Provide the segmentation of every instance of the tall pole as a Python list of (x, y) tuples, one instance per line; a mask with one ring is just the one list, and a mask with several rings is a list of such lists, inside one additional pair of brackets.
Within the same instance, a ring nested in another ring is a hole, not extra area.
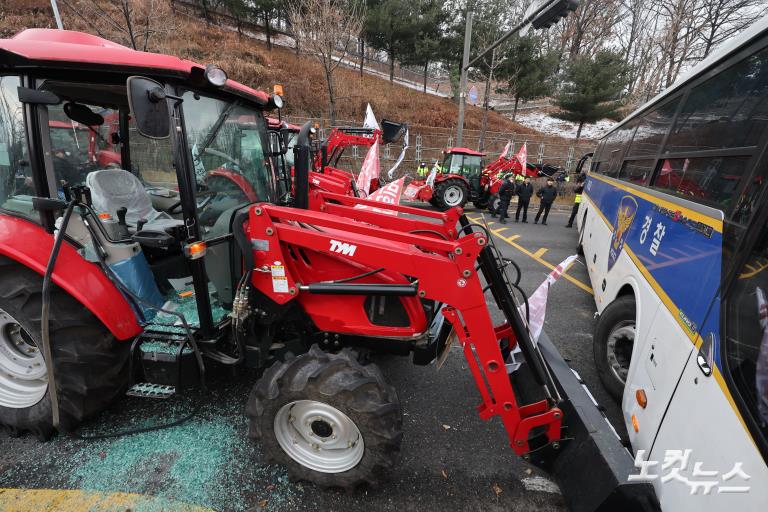
[(457, 139), (457, 146), (461, 147), (464, 123), (468, 66), (471, 43), (472, 21), (472, 12), (468, 7), (466, 19), (466, 23), (464, 43), (463, 57), (460, 84), (459, 109)]
[(57, 3), (57, 0), (51, 0), (51, 4), (52, 8), (55, 18), (58, 30), (63, 30), (63, 26), (60, 14)]

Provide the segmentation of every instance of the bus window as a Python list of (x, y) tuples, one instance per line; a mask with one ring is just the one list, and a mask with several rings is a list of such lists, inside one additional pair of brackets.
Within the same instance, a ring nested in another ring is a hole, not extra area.
[(709, 157), (707, 158), (684, 158), (662, 160), (659, 172), (654, 181), (653, 186), (693, 200), (714, 203), (721, 209), (728, 209), (732, 204), (738, 192), (738, 187), (751, 157)]
[(679, 103), (680, 97), (674, 99), (646, 114), (640, 119), (638, 128), (635, 134), (627, 155), (637, 157), (641, 156), (655, 157), (671, 125)]
[(627, 181), (637, 184), (643, 185), (647, 184), (648, 180), (653, 172), (655, 160), (651, 159), (646, 160), (629, 160), (625, 161), (619, 173), (618, 178)]
[(728, 148), (756, 146), (768, 123), (768, 48), (745, 59), (694, 88), (680, 113), (674, 130), (670, 135), (666, 150), (670, 153)]
[(636, 126), (636, 122), (630, 122), (614, 131), (606, 138), (605, 143), (601, 151), (601, 161), (605, 162), (603, 169), (603, 173), (615, 178), (621, 166), (622, 159), (631, 140)]
[(761, 238), (751, 252), (749, 259), (739, 271), (724, 306), (723, 315), (723, 355), (737, 395), (741, 396), (749, 412), (762, 430), (763, 435), (768, 435), (768, 229), (763, 227)]

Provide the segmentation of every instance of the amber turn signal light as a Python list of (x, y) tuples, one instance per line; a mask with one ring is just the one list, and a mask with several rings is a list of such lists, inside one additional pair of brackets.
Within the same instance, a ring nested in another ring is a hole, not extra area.
[(203, 241), (198, 241), (185, 246), (184, 250), (186, 257), (191, 260), (195, 260), (203, 257), (207, 250), (207, 244)]
[(647, 405), (647, 397), (645, 391), (642, 389), (638, 389), (636, 392), (636, 399), (641, 408), (645, 409)]
[(633, 414), (631, 417), (633, 428), (636, 433), (639, 432), (639, 423), (636, 416)]

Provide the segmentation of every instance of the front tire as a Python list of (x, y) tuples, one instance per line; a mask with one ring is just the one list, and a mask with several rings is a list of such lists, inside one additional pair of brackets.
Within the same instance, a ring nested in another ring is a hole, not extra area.
[(386, 383), (378, 367), (372, 364), (362, 366), (348, 349), (336, 354), (324, 353), (315, 344), (308, 352), (288, 362), (277, 362), (267, 370), (252, 390), (246, 410), (250, 420), (250, 437), (260, 440), (269, 457), (287, 468), (292, 479), (311, 481), (324, 487), (352, 489), (361, 484), (377, 485), (396, 461), (402, 438), (402, 417), (396, 391)]
[(618, 298), (607, 306), (599, 318), (595, 330), (593, 340), (593, 351), (597, 372), (605, 388), (614, 399), (621, 402), (629, 368), (634, 343), (636, 324), (636, 303), (634, 295), (626, 295)]
[(435, 185), (434, 196), (438, 207), (445, 210), (454, 207), (464, 207), (468, 200), (469, 196), (469, 189), (464, 181), (457, 179), (447, 179)]
[[(39, 438), (46, 439), (54, 433), (51, 404), (45, 368), (48, 363), (42, 357), (40, 322), (42, 290), (42, 278), (35, 272), (11, 260), (0, 257), (0, 362), (0, 424), (15, 432), (30, 431)], [(96, 415), (123, 392), (128, 383), (127, 364), (131, 343), (117, 341), (98, 319), (80, 303), (54, 284), (50, 296), (50, 333), (59, 402), (61, 430), (72, 431), (85, 419)]]

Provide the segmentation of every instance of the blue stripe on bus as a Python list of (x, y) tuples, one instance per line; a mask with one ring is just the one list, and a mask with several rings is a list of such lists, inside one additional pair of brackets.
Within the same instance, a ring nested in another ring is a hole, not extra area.
[[(585, 185), (585, 191), (591, 201), (600, 211), (605, 219), (612, 224), (612, 238), (606, 253), (607, 268), (599, 269), (609, 275), (615, 262), (626, 246), (636, 257), (635, 262), (642, 266), (669, 298), (672, 304), (665, 304), (686, 328), (688, 337), (695, 343), (699, 333), (716, 333), (715, 340), (719, 339), (719, 301), (718, 292), (721, 274), (722, 246), (722, 228), (717, 230), (692, 220), (684, 208), (673, 211), (653, 200), (652, 196), (632, 194), (630, 187), (619, 188), (603, 180), (589, 178)], [(719, 348), (715, 346), (715, 362), (719, 365)], [(708, 315), (710, 305), (714, 314)]]

